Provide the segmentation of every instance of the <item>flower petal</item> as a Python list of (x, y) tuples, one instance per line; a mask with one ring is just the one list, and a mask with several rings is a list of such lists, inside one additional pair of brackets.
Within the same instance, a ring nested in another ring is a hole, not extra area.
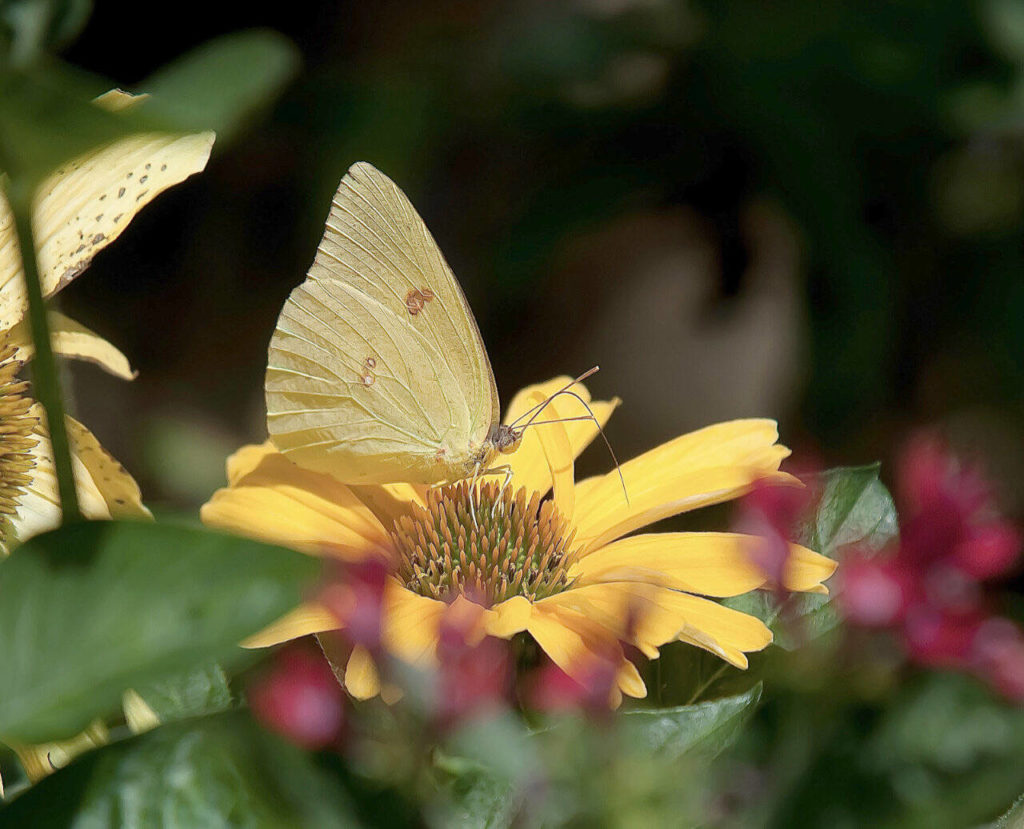
[[(38, 420), (32, 434), (38, 442), (30, 451), (35, 464), (28, 473), (30, 480), (19, 497), (16, 512), (11, 518), (11, 525), (18, 541), (23, 542), (35, 535), (55, 528), (61, 524), (60, 500), (49, 433), (43, 422), (45, 418), (41, 405), (36, 402), (30, 409), (30, 414)], [(97, 480), (77, 452), (72, 451), (72, 465), (81, 512), (85, 518), (92, 520), (106, 520), (112, 517), (111, 509), (100, 485), (103, 475)], [(122, 506), (131, 514), (133, 505), (127, 497), (125, 506), (117, 504), (115, 499), (129, 493), (135, 482), (123, 471), (123, 477), (111, 482), (118, 493), (112, 500), (119, 510)], [(90, 446), (100, 446), (90, 433), (88, 439), (69, 428), (74, 450), (76, 437)], [(83, 430), (82, 426), (68, 419), (67, 423)], [(148, 516), (148, 511), (138, 502), (138, 509)], [(99, 467), (100, 456), (95, 458)]]
[(629, 497), (627, 504), (618, 475), (615, 471), (577, 485), (575, 522), (578, 542), (588, 551), (655, 521), (695, 508), (732, 499), (748, 491), (753, 480), (770, 476), (780, 482), (793, 481), (791, 476), (776, 471), (790, 451), (777, 443), (777, 426), (772, 420), (739, 420), (714, 425), (676, 438), (622, 465), (621, 472)]
[(251, 444), (243, 446), (228, 457), (226, 464), (226, 471), (229, 486), (235, 484), (245, 476), (256, 469), (266, 456), (279, 454), (277, 449), (273, 445), (271, 441), (268, 440), (261, 444)]
[(105, 502), (111, 518), (152, 518), (150, 511), (143, 505), (141, 491), (137, 483), (122, 465), (106, 451), (92, 432), (82, 424), (68, 416), (66, 420), (66, 427), (74, 458), (80, 460)]
[[(41, 286), (45, 297), (52, 295), (82, 272), (98, 252), (117, 238), (134, 217), (152, 198), (205, 167), (215, 137), (211, 131), (192, 135), (150, 133), (131, 135), (73, 160), (49, 176), (38, 188), (33, 207), (33, 222), (37, 244)], [(24, 317), (28, 303), (11, 211), (5, 195), (0, 194), (0, 331), (12, 327)]]
[[(554, 501), (556, 509), (565, 518), (571, 521), (574, 508), (574, 457), (564, 423), (556, 421), (566, 417), (564, 404), (560, 398), (548, 402), (540, 414), (540, 418), (553, 421), (531, 427), (540, 442), (548, 468), (554, 491)], [(535, 403), (543, 403), (545, 399), (537, 395), (534, 400)]]
[(413, 665), (430, 666), (435, 665), (440, 623), (449, 606), (443, 602), (413, 593), (393, 579), (389, 579), (385, 588), (382, 638), (388, 651), (404, 661)]
[[(92, 362), (115, 376), (128, 380), (135, 379), (136, 373), (132, 369), (126, 356), (113, 345), (81, 324), (56, 311), (49, 311), (48, 318), (51, 330), (52, 346), (55, 353)], [(34, 348), (27, 319), (23, 319), (10, 330), (8, 342), (19, 347), (13, 359), (28, 361), (34, 354)]]
[[(539, 432), (547, 427), (532, 427), (524, 431), (522, 440), (516, 451), (494, 462), (508, 465), (513, 471), (513, 487), (526, 487), (528, 492), (548, 493), (552, 486), (551, 467), (541, 442)], [(563, 375), (542, 383), (529, 386), (521, 390), (512, 400), (507, 409), (504, 422), (509, 425), (529, 410), (572, 382), (572, 378)], [(593, 420), (567, 421), (562, 424), (574, 459), (589, 445), (599, 432)], [(588, 405), (602, 428), (620, 402), (617, 398), (611, 401), (591, 401), (590, 393), (582, 383), (570, 389)], [(558, 399), (558, 417), (576, 417), (590, 414), (585, 405), (572, 396), (560, 395)], [(546, 408), (537, 419), (555, 419), (545, 414)]]
[(308, 635), (338, 629), (340, 625), (338, 618), (326, 607), (316, 602), (309, 602), (300, 605), (261, 631), (245, 639), (241, 644), (244, 648), (260, 648), (272, 646)]
[(346, 667), (344, 678), (346, 690), (356, 699), (365, 700), (376, 696), (380, 691), (381, 685), (379, 675), (373, 658), (363, 646), (358, 645), (353, 648)]
[(566, 607), (545, 603), (535, 604), (528, 626), (529, 633), (558, 667), (571, 677), (585, 683), (591, 677), (596, 666), (611, 659), (617, 665), (616, 684), (621, 692), (634, 697), (646, 697), (646, 688), (635, 667), (624, 656), (620, 645), (613, 633), (587, 616)]
[(492, 607), (486, 622), (486, 630), (487, 634), (495, 637), (507, 639), (518, 633), (527, 629), (532, 611), (532, 604), (524, 596), (516, 596)]
[(350, 485), (350, 489), (380, 520), (384, 526), (391, 526), (398, 517), (409, 513), (411, 503), (425, 508), (427, 486), (407, 483), (392, 483), (377, 485)]
[(331, 555), (348, 560), (362, 560), (371, 554), (390, 551), (390, 539), (380, 521), (350, 489), (330, 476), (302, 469), (276, 451), (268, 451), (266, 445), (246, 447), (229, 460), (229, 475), (235, 476), (231, 487), (219, 490), (201, 510), (201, 518), (205, 523), (251, 537), (288, 545), (307, 553)]
[[(598, 549), (581, 559), (570, 575), (577, 577), (577, 586), (617, 581), (649, 583), (692, 593), (720, 597), (735, 596), (765, 585), (765, 574), (753, 564), (749, 554), (750, 545), (758, 543), (757, 537), (742, 534), (705, 532), (701, 533), (648, 533), (621, 539)], [(791, 544), (784, 586), (793, 591), (817, 591), (823, 581), (833, 574), (838, 563), (799, 545)]]
[(550, 604), (571, 609), (597, 622), (623, 640), (633, 643), (652, 659), (659, 646), (676, 639), (683, 639), (711, 650), (713, 645), (725, 649), (722, 653), (758, 651), (772, 642), (772, 632), (758, 619), (723, 606), (712, 601), (666, 588), (629, 582), (617, 582), (574, 588), (538, 602), (536, 608)]

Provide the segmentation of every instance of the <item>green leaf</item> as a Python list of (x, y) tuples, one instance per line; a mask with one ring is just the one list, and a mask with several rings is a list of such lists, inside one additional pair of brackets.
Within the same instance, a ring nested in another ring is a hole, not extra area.
[(78, 829), (161, 826), (167, 829), (201, 827), (357, 827), (346, 793), (301, 751), (256, 727), (247, 713), (240, 711), (167, 725), (130, 740), (104, 747), (84, 756), (44, 780), (0, 810), (0, 827), (43, 826), (72, 826)]
[(300, 62), (298, 50), (288, 39), (272, 30), (254, 30), (224, 36), (201, 46), (159, 70), (139, 85), (139, 90), (154, 95), (148, 106), (184, 131), (215, 130), (218, 135), (218, 146), (235, 134), (257, 109), (271, 102), (297, 72)]
[(634, 711), (623, 714), (620, 723), (622, 733), (635, 742), (645, 751), (658, 754), (670, 762), (695, 753), (703, 756), (714, 757), (734, 742), (761, 698), (762, 687), (760, 683), (743, 694), (691, 705), (663, 709)]
[(217, 664), (212, 664), (175, 676), (141, 686), (135, 690), (163, 723), (185, 718), (210, 714), (226, 710), (232, 706), (232, 697), (224, 670)]
[(0, 72), (0, 168), (11, 177), (11, 185), (21, 193), (29, 193), (52, 171), (68, 160), (130, 133), (157, 129), (157, 125), (144, 114), (141, 107), (114, 113), (92, 103), (93, 98), (109, 90), (112, 85), (56, 61), (34, 64), (29, 70)]
[[(798, 534), (798, 542), (833, 559), (840, 559), (845, 545), (856, 545), (861, 552), (876, 553), (898, 535), (897, 515), (891, 495), (879, 479), (879, 463), (867, 466), (838, 468), (827, 471), (820, 476), (821, 496), (814, 513)], [(801, 619), (801, 633), (804, 638), (814, 638), (834, 628), (840, 620), (832, 605), (834, 591), (831, 595), (799, 594), (788, 599), (787, 617)], [(722, 601), (725, 605), (762, 619), (776, 634), (775, 644), (790, 650), (795, 644), (787, 630), (778, 624), (781, 606), (769, 592), (757, 591)]]
[(1019, 829), (1024, 826), (1024, 795), (1021, 795), (1015, 802), (1008, 812), (1002, 815), (996, 823), (994, 829)]
[(0, 6), (0, 40), (4, 54), (0, 58), (0, 66), (4, 65), (5, 59), (11, 64), (24, 67), (45, 50), (58, 48), (74, 37), (85, 24), (92, 9), (91, 0), (5, 0)]
[[(230, 667), (249, 657), (236, 643), (300, 603), (304, 588), (319, 571), (319, 562), (290, 550), (200, 529), (132, 522), (81, 522), (32, 538), (0, 566), (0, 734), (6, 739), (35, 743), (63, 738), (82, 730), (92, 719), (116, 709), (122, 692), (216, 660)], [(91, 555), (90, 564), (57, 566), (49, 563), (69, 551)]]

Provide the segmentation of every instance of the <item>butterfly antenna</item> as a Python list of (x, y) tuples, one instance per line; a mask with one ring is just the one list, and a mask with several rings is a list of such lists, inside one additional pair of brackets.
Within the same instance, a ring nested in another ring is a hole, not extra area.
[(511, 423), (508, 425), (512, 428), (515, 428), (516, 424), (525, 417), (531, 417), (526, 425), (529, 425), (550, 402), (557, 396), (563, 393), (567, 393), (571, 387), (583, 381), (599, 371), (599, 366), (593, 367), (558, 390), (541, 402), (524, 412)]
[[(551, 395), (543, 404), (547, 405), (555, 396), (564, 395), (574, 397), (586, 408), (589, 414), (584, 416), (561, 418), (548, 421), (535, 421), (536, 414), (525, 424), (520, 428), (524, 431), (526, 427), (553, 423), (583, 420), (593, 421), (613, 460), (623, 491), (627, 506), (630, 502), (621, 468), (611, 444), (604, 432), (601, 424), (594, 414), (588, 403), (577, 393), (573, 391), (567, 386)], [(590, 373), (597, 371), (596, 366)]]

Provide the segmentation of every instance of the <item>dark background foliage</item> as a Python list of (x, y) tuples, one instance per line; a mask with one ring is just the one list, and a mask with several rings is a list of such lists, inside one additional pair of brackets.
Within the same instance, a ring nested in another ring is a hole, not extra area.
[[(623, 457), (710, 420), (749, 415), (778, 416), (786, 441), (832, 462), (884, 458), (911, 424), (941, 423), (963, 443), (981, 449), (1008, 484), (1024, 478), (1020, 436), (1024, 324), (1021, 64), (1024, 59), (1024, 12), (1016, 2), (904, 2), (865, 9), (861, 3), (580, 0), (573, 2), (319, 2), (265, 7), (183, 2), (157, 12), (133, 4), (100, 0), (65, 58), (130, 88), (160, 65), (218, 34), (255, 26), (272, 27), (298, 44), (304, 67), (279, 100), (235, 139), (219, 143), (207, 172), (157, 200), (61, 299), (71, 312), (123, 347), (142, 374), (131, 386), (79, 369), (75, 386), (81, 416), (140, 479), (149, 497), (190, 508), (221, 481), (221, 457), (242, 439), (262, 439), (261, 373), (275, 314), (312, 259), (331, 194), (349, 163), (368, 159), (397, 180), (420, 210), (462, 282), (480, 322), (504, 399), (525, 383), (602, 364), (593, 389), (626, 400), (609, 431)], [(590, 468), (608, 465), (594, 450)]]

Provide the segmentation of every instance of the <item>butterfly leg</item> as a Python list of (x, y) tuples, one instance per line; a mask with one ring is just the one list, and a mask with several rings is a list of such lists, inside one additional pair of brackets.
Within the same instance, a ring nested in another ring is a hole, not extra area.
[(504, 479), (498, 493), (497, 498), (492, 508), (492, 516), (495, 507), (499, 504), (503, 503), (503, 495), (513, 476), (513, 470), (508, 464), (487, 471), (491, 473), (503, 473)]
[(474, 528), (479, 529), (479, 526), (476, 515), (476, 507), (475, 502), (477, 490), (477, 482), (482, 474), (486, 474), (486, 471), (481, 473), (480, 469), (481, 463), (478, 461), (474, 469), (473, 475), (471, 479), (469, 491), (469, 504), (471, 517)]

